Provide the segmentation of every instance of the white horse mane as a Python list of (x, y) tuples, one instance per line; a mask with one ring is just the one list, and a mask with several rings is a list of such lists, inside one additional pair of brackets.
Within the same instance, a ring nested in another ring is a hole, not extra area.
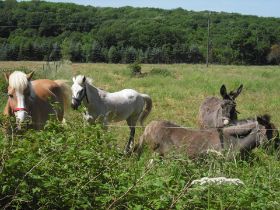
[(9, 77), (9, 85), (16, 90), (21, 92), (25, 90), (28, 85), (29, 80), (28, 82), (27, 75), (25, 73), (18, 71), (16, 71), (12, 73)]
[[(83, 85), (83, 80), (85, 76), (83, 75), (79, 75), (75, 77), (74, 78), (76, 83), (80, 84), (78, 85)], [(93, 80), (91, 78), (87, 77), (86, 78), (86, 82), (91, 85), (92, 85)]]

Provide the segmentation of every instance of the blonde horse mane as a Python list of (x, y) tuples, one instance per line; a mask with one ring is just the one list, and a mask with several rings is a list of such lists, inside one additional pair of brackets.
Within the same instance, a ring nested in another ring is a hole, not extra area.
[(9, 77), (9, 85), (16, 90), (22, 92), (25, 90), (28, 85), (29, 81), (28, 82), (27, 75), (25, 73), (18, 71), (14, 71)]

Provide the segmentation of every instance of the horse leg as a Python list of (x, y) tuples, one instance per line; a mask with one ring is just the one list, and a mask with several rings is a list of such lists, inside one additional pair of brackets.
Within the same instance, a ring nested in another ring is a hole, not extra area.
[(140, 157), (143, 151), (144, 136), (144, 135), (145, 134), (141, 135), (138, 143), (134, 148), (134, 152), (137, 154), (137, 158), (140, 159)]
[(110, 112), (107, 112), (104, 117), (103, 123), (103, 127), (106, 131), (108, 129), (108, 125)]
[(130, 129), (130, 134), (129, 139), (124, 152), (127, 153), (128, 153), (132, 150), (134, 141), (135, 132), (135, 128), (136, 122), (138, 120), (134, 120), (133, 118), (128, 118), (127, 121), (127, 123)]
[(95, 123), (95, 118), (87, 111), (86, 111), (82, 113), (84, 121), (85, 122), (89, 124), (95, 124), (96, 122)]
[(128, 153), (132, 150), (134, 142), (135, 128), (134, 126), (130, 126), (130, 134), (128, 142), (125, 149), (125, 153)]

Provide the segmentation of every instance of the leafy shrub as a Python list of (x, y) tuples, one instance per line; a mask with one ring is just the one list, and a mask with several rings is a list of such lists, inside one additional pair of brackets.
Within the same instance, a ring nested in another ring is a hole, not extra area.
[(21, 136), (17, 136), (13, 140), (9, 139), (2, 139), (0, 143), (0, 147), (3, 157), (3, 161), (1, 165), (2, 171), (0, 175), (1, 189), (0, 194), (2, 207), (21, 208), (33, 209), (42, 206), (46, 208), (92, 208), (102, 206), (104, 201), (98, 197), (106, 190), (106, 183), (110, 182), (110, 177), (106, 177), (106, 171), (114, 162), (118, 154), (115, 149), (108, 149), (111, 140), (110, 133), (106, 133), (101, 130), (100, 126), (77, 126), (77, 123), (64, 126), (55, 122), (49, 122), (46, 126), (45, 130), (39, 132), (29, 131)]
[[(237, 159), (230, 161), (223, 157), (209, 156), (201, 160), (190, 160), (183, 155), (171, 154), (161, 159), (145, 151), (139, 160), (133, 156), (129, 157), (123, 156), (116, 145), (116, 140), (110, 131), (104, 131), (100, 125), (90, 126), (83, 123), (81, 117), (73, 117), (73, 122), (69, 121), (66, 125), (59, 124), (54, 121), (48, 123), (43, 131), (29, 131), (21, 135), (6, 136), (0, 132), (0, 153), (1, 157), (0, 168), (0, 208), (16, 209), (104, 209), (108, 208), (115, 209), (247, 209), (251, 208), (262, 209), (267, 208), (276, 210), (279, 205), (278, 199), (280, 195), (279, 173), (280, 167), (279, 161), (275, 161), (274, 157), (266, 155), (261, 149), (254, 154), (256, 158), (248, 162)], [(241, 179), (245, 184), (244, 186), (211, 185), (190, 185), (191, 181), (205, 176), (210, 177), (222, 176)]]
[(141, 65), (137, 62), (135, 62), (131, 64), (130, 63), (129, 68), (130, 70), (132, 75), (134, 75), (132, 76), (141, 75)]

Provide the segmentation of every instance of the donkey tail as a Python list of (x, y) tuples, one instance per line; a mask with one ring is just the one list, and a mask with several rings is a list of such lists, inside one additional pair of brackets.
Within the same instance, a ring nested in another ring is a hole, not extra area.
[(64, 110), (67, 110), (70, 106), (70, 101), (71, 91), (69, 85), (66, 83), (69, 81), (65, 80), (56, 80), (54, 81), (61, 89), (61, 91), (63, 99)]
[(265, 114), (261, 116), (257, 116), (257, 119), (258, 123), (264, 126), (265, 126), (266, 130), (266, 134), (269, 140), (273, 139), (274, 143), (275, 150), (276, 148), (277, 150), (280, 146), (280, 138), (279, 131), (274, 124), (274, 123), (271, 122), (271, 116), (267, 114)]
[(145, 101), (146, 106), (144, 110), (142, 112), (139, 118), (139, 120), (142, 127), (143, 125), (144, 120), (147, 118), (147, 117), (151, 111), (152, 107), (152, 100), (150, 96), (146, 94), (141, 94), (141, 95)]

